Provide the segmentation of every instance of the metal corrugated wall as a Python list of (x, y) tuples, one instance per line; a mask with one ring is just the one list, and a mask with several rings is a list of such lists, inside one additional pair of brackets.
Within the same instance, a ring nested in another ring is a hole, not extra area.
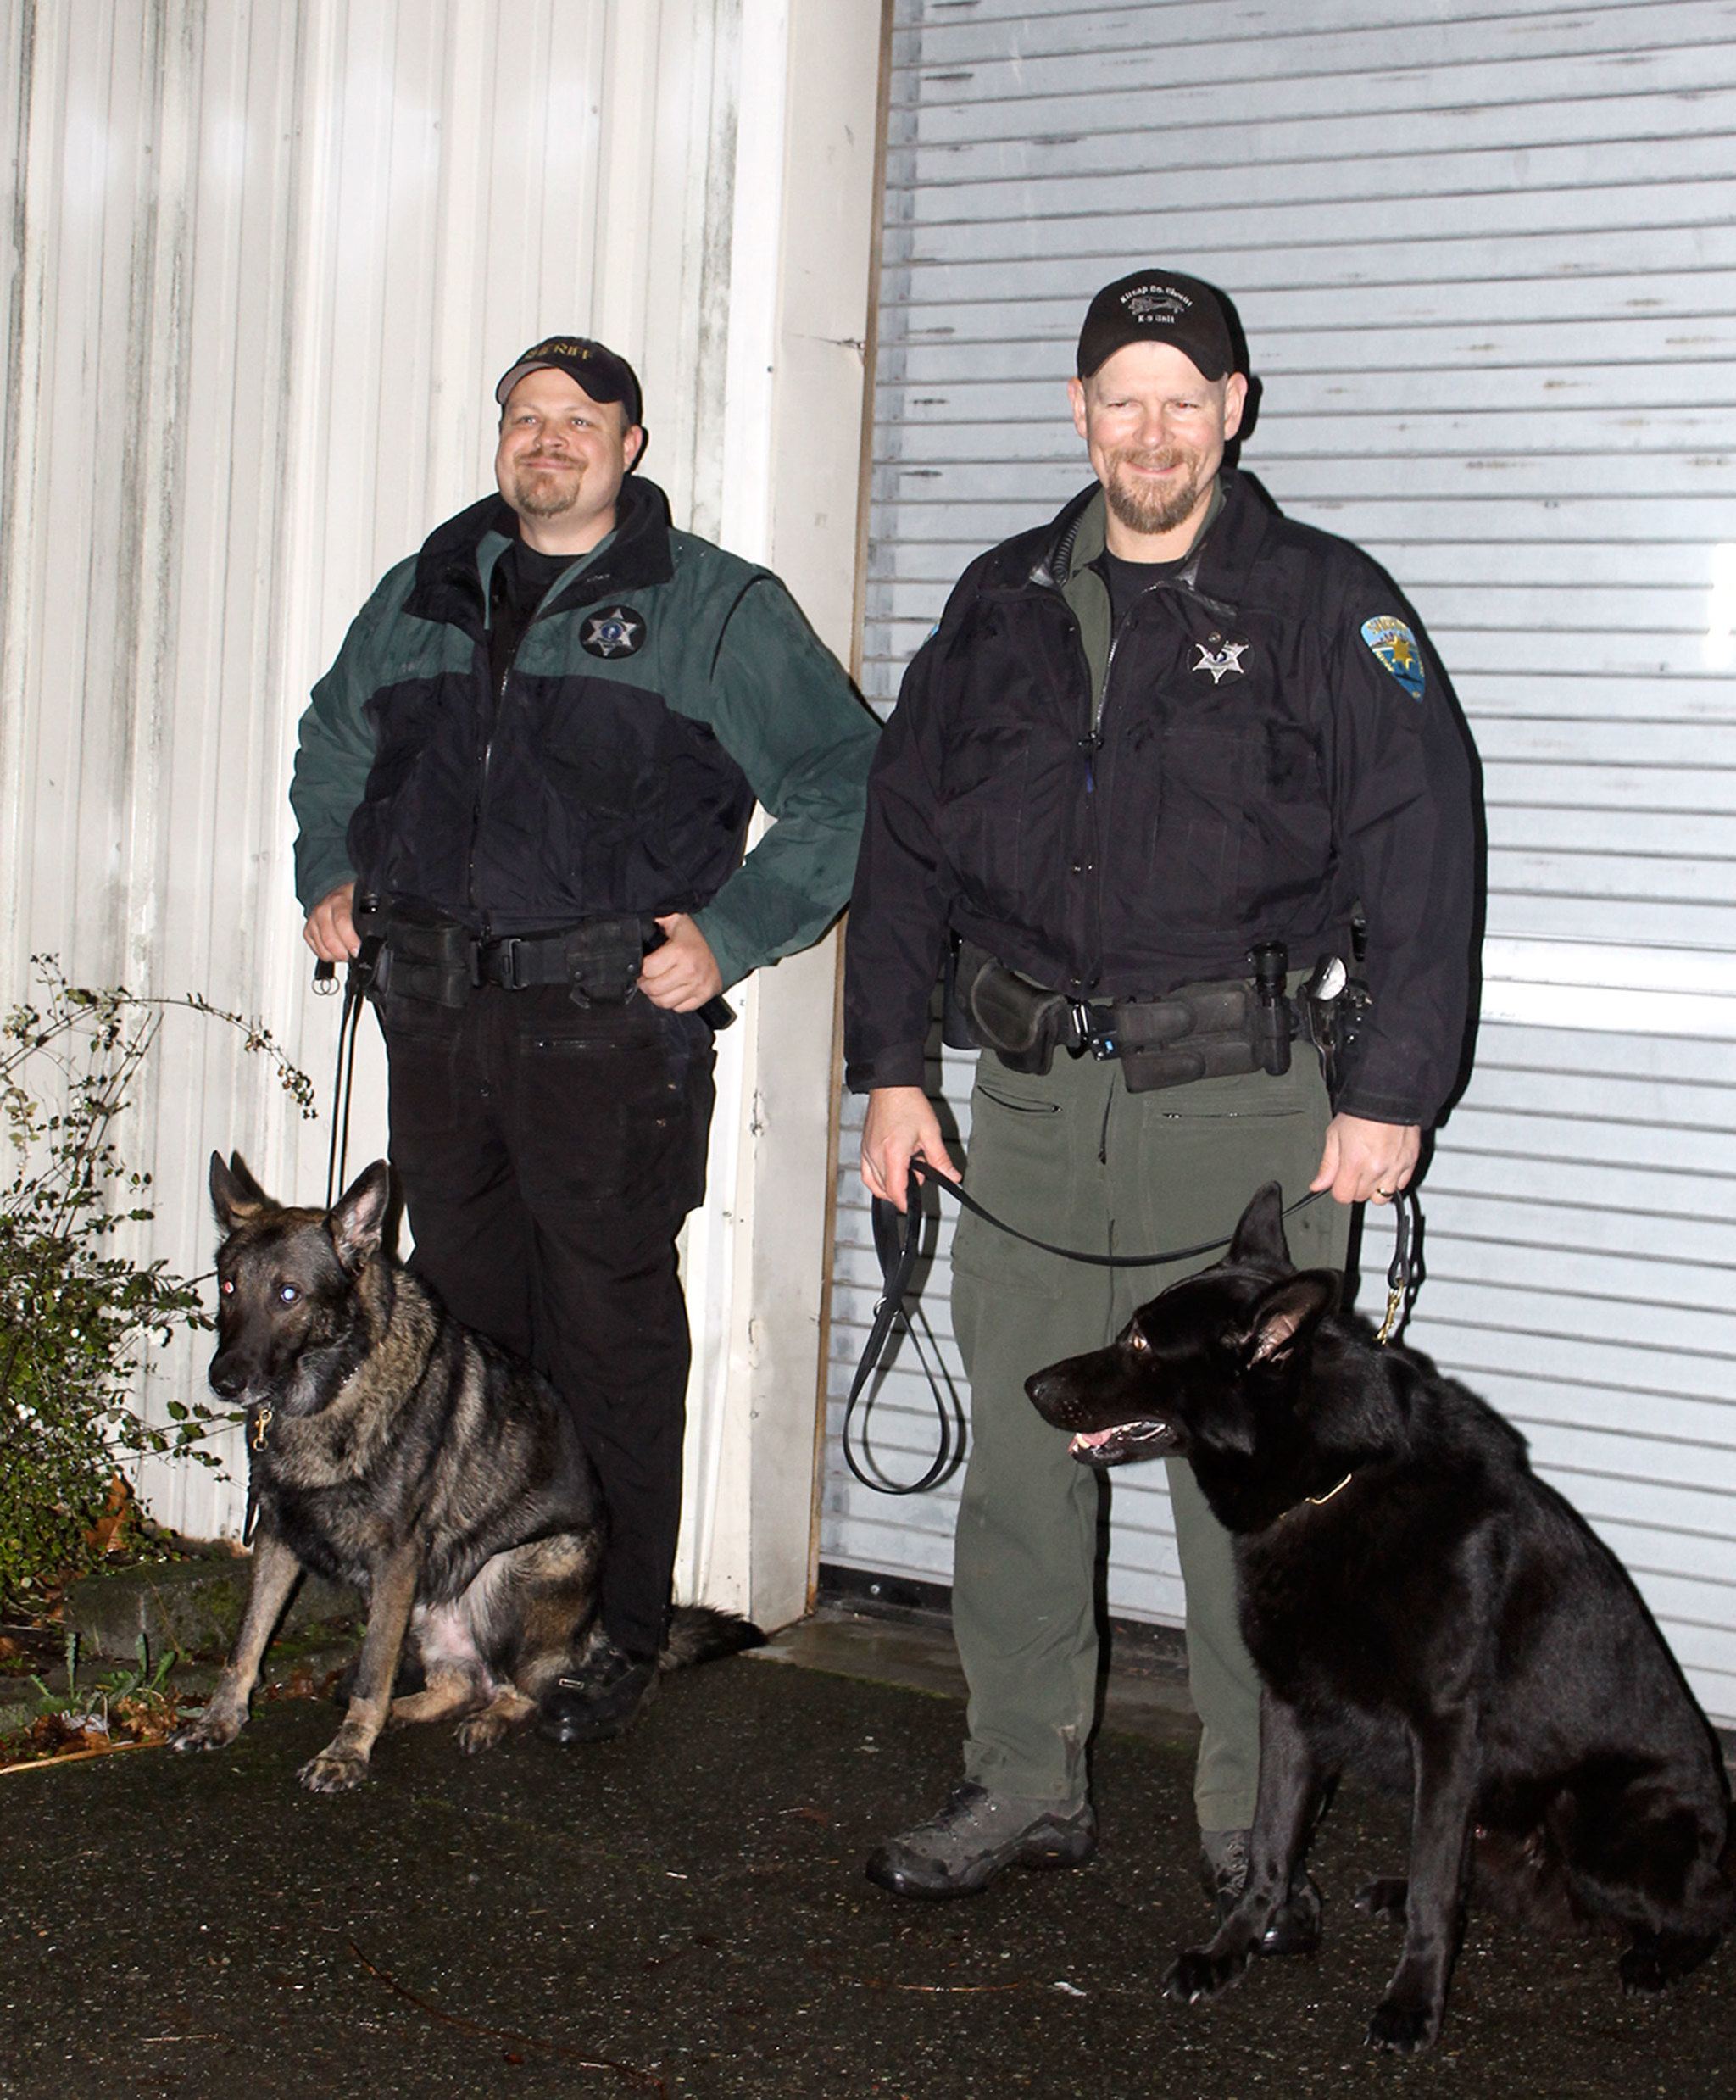
[[(77, 978), (173, 995), (190, 988), (264, 1018), (327, 1088), (337, 1005), (312, 1002), (291, 882), (287, 775), (304, 698), (380, 573), (492, 481), (493, 376), (549, 327), (581, 326), (620, 345), (639, 365), (651, 411), (650, 467), (682, 522), (754, 558), (784, 554), (828, 638), (847, 649), (879, 12), (876, 0), (849, 0), (828, 14), (836, 63), (806, 62), (800, 110), (785, 95), (803, 33), (783, 0), (15, 0), (0, 21), (0, 96), (15, 175), (0, 242), (6, 337), (0, 465), (0, 1000), (23, 996), (31, 951), (56, 951)], [(789, 1007), (805, 971), (822, 1028), (831, 1001), (829, 959), (818, 954), (744, 995), (743, 1025), (723, 1040), (712, 1198), (687, 1250), (698, 1337), (690, 1555), (745, 1601), (748, 1511), (774, 1427), (793, 1449), (796, 1597), (804, 1582), (822, 1204), (782, 1193), (769, 1237), (754, 1237), (754, 1164), (826, 1148), (824, 1084), (808, 1089), (811, 1142), (756, 1069), (758, 1015)], [(266, 1071), (212, 1026), (170, 1017), (158, 1058), (120, 1131), (129, 1157), (154, 1167), (157, 1220), (134, 1244), (189, 1273), (208, 1267), (211, 1239), (203, 1163), (213, 1145), (241, 1147), (270, 1187), (309, 1198), (324, 1187), (326, 1125), (301, 1125)], [(158, 1514), (198, 1534), (239, 1528), (238, 1444), (228, 1440), (229, 1479), (148, 1467), (143, 1484)], [(788, 233), (785, 156), (798, 187), (823, 168), (830, 277)], [(384, 1148), (378, 1052), (368, 1028), (352, 1167)], [(769, 1249), (803, 1278), (805, 1308), (745, 1302)], [(178, 1346), (150, 1386), (153, 1406), (199, 1380), (202, 1351)], [(788, 1420), (769, 1424), (754, 1380), (794, 1355)], [(825, 417), (843, 434), (794, 461), (779, 418)], [(756, 1537), (755, 1595), (774, 1589)]]
[[(1309, 7), (1177, 0), (1108, 8), (901, 0), (886, 194), (865, 680), (886, 702), (950, 583), (981, 546), (1048, 515), (1087, 476), (1061, 393), (1080, 315), (1097, 285), (1148, 259), (1220, 281), (1237, 298), (1266, 394), (1244, 461), (1291, 513), (1357, 539), (1394, 571), (1427, 622), (1477, 734), (1491, 843), (1484, 1016), (1476, 1072), (1426, 1184), (1430, 1277), (1410, 1334), (1522, 1425), (1538, 1459), (1633, 1568), (1711, 1710), (1736, 1721), (1736, 6), (1716, 0), (1567, 7), (1437, 0), (1316, 0)], [(827, 1479), (822, 1556), (843, 1566), (948, 1579), (951, 1496), (884, 1503), (834, 1466)], [(1132, 1469), (1116, 1475), (1111, 1607), (1173, 1624), (1181, 1607), (1165, 1496)], [(833, 1426), (876, 1275), (851, 1165), (857, 1113), (847, 1107), (832, 1368)], [(891, 1469), (917, 1471), (933, 1431), (919, 1373), (904, 1355), (875, 1413)], [(964, 1101), (970, 1061), (947, 1059), (946, 1094)], [(938, 1269), (926, 1306), (945, 1329), (944, 1274)]]

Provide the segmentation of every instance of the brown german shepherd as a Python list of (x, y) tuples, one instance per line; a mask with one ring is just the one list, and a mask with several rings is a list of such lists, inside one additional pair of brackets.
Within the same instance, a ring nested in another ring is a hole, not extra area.
[[(264, 1193), (238, 1156), (212, 1156), (209, 1185), (220, 1223), (218, 1343), (209, 1376), (218, 1395), (244, 1406), (258, 1522), (251, 1591), (234, 1650), (203, 1712), (171, 1740), (176, 1750), (214, 1749), (232, 1741), (244, 1724), (261, 1659), (303, 1568), (357, 1586), (368, 1600), (367, 1627), (347, 1715), (333, 1741), (299, 1771), (303, 1785), (330, 1793), (359, 1785), (383, 1724), (456, 1718), (460, 1747), (480, 1751), (525, 1719), (590, 1638), (605, 1523), (599, 1487), (564, 1403), (538, 1373), (458, 1323), (382, 1243), (392, 1188), (386, 1161), (370, 1165), (330, 1212), (281, 1207)], [(665, 1671), (761, 1644), (760, 1629), (736, 1615), (696, 1605), (676, 1609), (660, 1665)], [(390, 1691), (406, 1640), (426, 1689), (394, 1700)]]

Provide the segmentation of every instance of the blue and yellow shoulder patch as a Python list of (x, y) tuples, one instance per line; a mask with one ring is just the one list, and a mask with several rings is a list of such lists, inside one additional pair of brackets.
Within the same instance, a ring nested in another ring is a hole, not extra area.
[(1364, 622), (1360, 632), (1372, 652), (1414, 700), (1422, 701), (1425, 688), (1425, 666), (1418, 643), (1406, 623), (1393, 616), (1383, 615), (1372, 617)]

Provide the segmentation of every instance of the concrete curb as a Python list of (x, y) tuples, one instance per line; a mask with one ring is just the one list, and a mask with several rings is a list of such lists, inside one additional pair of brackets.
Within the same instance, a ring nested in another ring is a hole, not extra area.
[[(233, 1643), (245, 1603), (252, 1564), (247, 1558), (225, 1557), (144, 1564), (88, 1577), (68, 1592), (64, 1622), (78, 1636), (82, 1657), (135, 1661), (141, 1635), (153, 1655), (172, 1647), (183, 1655), (222, 1658)], [(304, 1575), (278, 1630), (279, 1639), (317, 1623), (355, 1618), (362, 1608), (355, 1591), (309, 1574)]]
[[(64, 1624), (78, 1639), (78, 1682), (85, 1687), (120, 1666), (136, 1665), (140, 1637), (153, 1663), (171, 1650), (178, 1657), (170, 1680), (181, 1691), (208, 1691), (233, 1642), (248, 1593), (251, 1562), (246, 1557), (223, 1556), (142, 1565), (94, 1574), (67, 1592)], [(348, 1662), (357, 1644), (361, 1599), (347, 1587), (305, 1574), (267, 1652), (261, 1684), (283, 1683), (297, 1667), (318, 1678)], [(36, 1718), (41, 1702), (26, 1677), (0, 1678), (0, 1737), (20, 1731)], [(37, 1673), (53, 1693), (64, 1694), (67, 1677), (63, 1663)]]

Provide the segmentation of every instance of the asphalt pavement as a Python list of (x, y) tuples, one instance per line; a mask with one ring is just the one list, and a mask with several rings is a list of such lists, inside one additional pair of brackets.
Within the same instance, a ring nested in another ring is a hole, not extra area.
[(1188, 1724), (1163, 1699), (1104, 1728), (1095, 1757), (1103, 1847), (1083, 1870), (1010, 1875), (973, 1902), (926, 1906), (898, 1902), (865, 1881), (861, 1861), (878, 1836), (938, 1806), (954, 1775), (961, 1713), (945, 1672), (889, 1663), (873, 1628), (788, 1643), (799, 1664), (744, 1657), (669, 1680), (638, 1731), (617, 1743), (561, 1752), (526, 1734), (467, 1760), (445, 1726), (388, 1735), (365, 1788), (340, 1798), (307, 1794), (293, 1776), (335, 1725), (329, 1704), (268, 1702), (231, 1751), (192, 1758), (151, 1749), (0, 1778), (0, 2085), (7, 2100), (354, 2100), (492, 2095), (918, 2100), (1015, 2095), (1217, 2100), (1378, 2094), (1701, 2100), (1736, 2092), (1736, 1947), (1658, 2006), (1623, 1998), (1607, 1941), (1538, 1941), (1474, 1914), (1441, 2044), (1406, 2062), (1371, 2054), (1361, 2035), (1397, 1953), (1392, 1933), (1353, 1912), (1354, 1889), (1400, 1861), (1403, 1819), (1393, 1806), (1349, 1793), (1326, 1824), (1316, 1851), (1328, 1919), (1316, 1958), (1263, 1964), (1215, 2006), (1186, 2009), (1160, 1995), (1168, 1961), (1208, 1924), (1194, 1869)]

